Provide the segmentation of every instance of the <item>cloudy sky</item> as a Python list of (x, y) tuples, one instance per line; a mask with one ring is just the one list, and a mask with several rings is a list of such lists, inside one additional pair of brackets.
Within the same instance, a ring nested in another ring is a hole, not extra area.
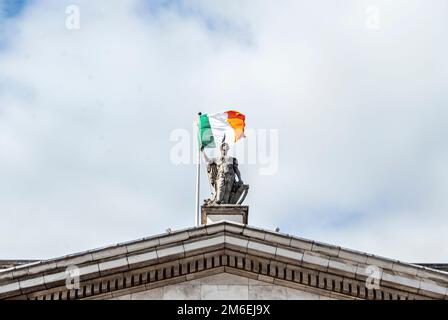
[[(192, 124), (195, 113), (236, 109), (246, 114), (248, 128), (257, 133), (278, 132), (278, 139), (268, 139), (268, 160), (278, 165), (266, 175), (261, 169), (266, 165), (261, 156), (240, 166), (244, 180), (252, 186), (246, 201), (250, 206), (250, 224), (272, 230), (278, 225), (282, 232), (410, 262), (448, 262), (448, 8), (446, 0), (312, 0), (215, 0), (69, 0), (0, 0), (0, 259), (34, 259), (49, 258), (161, 233), (167, 228), (177, 229), (193, 226), (195, 165), (173, 162), (173, 132), (189, 132), (193, 141)], [(255, 134), (238, 143), (249, 148), (264, 144)], [(65, 12), (70, 4), (79, 9), (79, 29), (73, 28), (72, 11)], [(209, 195), (204, 171), (201, 199)]]

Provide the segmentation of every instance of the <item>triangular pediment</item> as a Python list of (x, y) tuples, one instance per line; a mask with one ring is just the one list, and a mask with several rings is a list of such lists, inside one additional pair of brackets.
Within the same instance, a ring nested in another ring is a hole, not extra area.
[[(0, 271), (0, 299), (87, 299), (124, 297), (135, 292), (151, 292), (155, 294), (160, 289), (220, 274), (229, 274), (272, 285), (270, 289), (280, 291), (296, 290), (330, 298), (345, 299), (421, 299), (434, 298), (443, 299), (447, 297), (448, 273), (309, 240), (226, 221), (164, 234), (54, 259), (27, 264)], [(75, 288), (67, 287), (68, 270), (75, 274), (79, 285)]]
[(327, 300), (332, 298), (310, 290), (306, 291), (279, 285), (225, 272), (221, 272), (191, 280), (150, 289), (139, 290), (137, 289), (126, 292), (117, 293), (110, 299), (115, 300), (274, 300), (278, 299), (283, 300), (316, 300), (323, 299)]

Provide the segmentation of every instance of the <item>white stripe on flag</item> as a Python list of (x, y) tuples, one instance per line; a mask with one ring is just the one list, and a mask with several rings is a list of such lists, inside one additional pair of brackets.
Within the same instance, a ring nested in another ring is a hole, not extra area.
[(234, 130), (227, 121), (228, 116), (227, 113), (216, 113), (218, 114), (208, 115), (210, 124), (214, 138), (216, 147), (220, 147), (223, 138), (225, 133), (225, 140), (229, 145), (233, 145), (235, 140), (235, 135)]

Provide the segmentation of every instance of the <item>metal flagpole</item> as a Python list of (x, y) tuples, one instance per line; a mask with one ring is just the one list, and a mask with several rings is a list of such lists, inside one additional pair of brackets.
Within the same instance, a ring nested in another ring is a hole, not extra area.
[(200, 159), (201, 138), (200, 135), (200, 117), (202, 113), (200, 112), (199, 111), (197, 120), (198, 140), (197, 157), (196, 178), (196, 194), (195, 215), (195, 222), (196, 226), (200, 226), (200, 210), (199, 206), (200, 190)]

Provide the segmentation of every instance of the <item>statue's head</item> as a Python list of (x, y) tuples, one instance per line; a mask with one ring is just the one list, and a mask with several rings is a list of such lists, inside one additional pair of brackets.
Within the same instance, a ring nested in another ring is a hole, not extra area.
[(229, 146), (228, 144), (224, 142), (224, 144), (223, 142), (220, 148), (221, 152), (221, 153), (223, 156), (227, 155), (228, 149), (229, 151)]

